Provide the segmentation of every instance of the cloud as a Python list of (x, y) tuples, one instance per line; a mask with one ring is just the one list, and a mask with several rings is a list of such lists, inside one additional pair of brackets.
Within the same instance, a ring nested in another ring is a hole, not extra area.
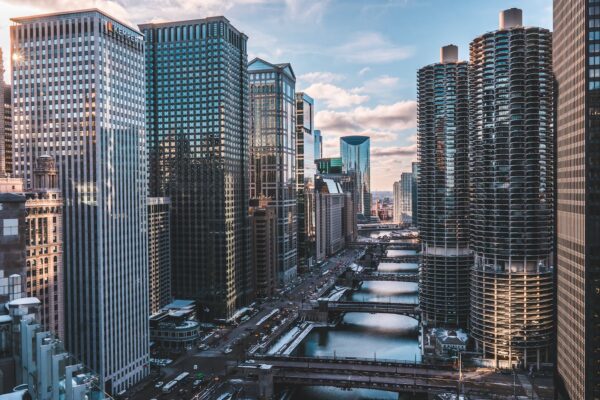
[(328, 72), (323, 72), (317, 71), (315, 72), (311, 72), (303, 74), (298, 77), (298, 80), (312, 84), (313, 83), (328, 83), (340, 81), (344, 79), (344, 75), (336, 73)]
[(405, 59), (411, 57), (414, 52), (413, 47), (403, 46), (399, 46), (391, 42), (380, 34), (376, 32), (365, 32), (355, 35), (349, 42), (337, 47), (332, 50), (339, 56), (349, 62), (360, 63), (386, 63)]
[(369, 100), (368, 96), (355, 93), (353, 90), (347, 90), (335, 85), (327, 83), (314, 83), (303, 91), (315, 99), (325, 103), (326, 107), (333, 108), (345, 108), (361, 104)]
[(381, 157), (386, 157), (409, 156), (415, 156), (417, 152), (417, 146), (418, 145), (414, 144), (409, 146), (398, 146), (378, 148), (371, 148), (371, 156), (377, 157), (378, 159)]
[(315, 122), (316, 126), (324, 130), (346, 130), (351, 129), (356, 130), (361, 129), (402, 130), (416, 127), (416, 101), (401, 101), (393, 104), (385, 105), (379, 105), (373, 108), (365, 107), (358, 107), (350, 111), (338, 111), (326, 110), (317, 112)]
[(363, 76), (371, 70), (371, 68), (369, 67), (365, 67), (361, 69), (358, 73), (359, 76)]
[(312, 1), (306, 0), (285, 0), (286, 8), (286, 13), (289, 18), (293, 20), (300, 21), (320, 22), (324, 15), (331, 0), (316, 0)]
[(388, 93), (398, 87), (400, 80), (398, 77), (394, 77), (387, 75), (382, 75), (378, 77), (367, 81), (359, 88), (358, 92), (362, 93), (378, 95)]

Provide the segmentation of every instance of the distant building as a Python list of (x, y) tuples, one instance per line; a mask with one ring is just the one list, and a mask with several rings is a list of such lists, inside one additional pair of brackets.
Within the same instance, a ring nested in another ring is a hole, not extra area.
[(298, 266), (304, 268), (313, 265), (315, 254), (314, 202), (314, 178), (316, 173), (315, 158), (314, 115), (314, 100), (305, 93), (297, 92), (296, 97), (296, 174), (297, 196), (298, 258)]
[[(26, 221), (27, 211), (25, 205), (26, 200), (20, 180), (15, 180), (14, 184), (7, 184), (6, 180), (2, 184), (0, 195), (0, 264), (3, 274), (0, 278), (0, 303), (5, 303), (11, 300), (22, 297), (25, 291), (26, 273), (26, 251), (28, 239), (27, 219)], [(18, 286), (12, 285), (9, 287), (16, 288), (14, 293), (7, 291), (9, 278), (16, 284), (18, 280)]]
[(345, 244), (344, 229), (344, 206), (346, 201), (344, 193), (340, 184), (332, 179), (324, 178), (318, 175), (315, 180), (315, 193), (317, 229), (317, 259), (321, 260), (327, 256), (331, 256), (343, 248)]
[(275, 206), (269, 204), (268, 199), (263, 198), (261, 199), (252, 199), (250, 203), (250, 208), (252, 248), (252, 253), (254, 269), (254, 286), (256, 298), (265, 298), (273, 296), (278, 285), (277, 267), (278, 257), (277, 234), (277, 211)]
[(333, 158), (320, 158), (315, 161), (317, 168), (318, 174), (339, 174), (343, 173), (342, 170), (342, 165), (343, 166), (341, 157), (335, 157)]
[(361, 214), (368, 219), (371, 214), (371, 200), (370, 177), (370, 138), (366, 136), (348, 136), (340, 138), (340, 151), (343, 167), (343, 172), (348, 173), (353, 175), (355, 184), (354, 203), (357, 214)]
[(171, 284), (171, 205), (169, 197), (149, 197), (147, 201), (148, 209), (148, 238), (149, 292), (150, 315), (157, 313), (160, 309), (168, 304), (172, 301)]
[(256, 58), (248, 64), (251, 98), (251, 109), (250, 188), (251, 198), (266, 197), (270, 199), (270, 204), (276, 207), (278, 220), (278, 271), (279, 283), (285, 285), (296, 277), (298, 261), (297, 256), (297, 244), (298, 226), (297, 217), (296, 152), (296, 119), (295, 115), (296, 105), (295, 86), (296, 78), (290, 63), (275, 64)]
[(419, 227), (418, 208), (418, 191), (419, 169), (419, 162), (413, 162), (412, 165), (412, 225)]
[(401, 223), (402, 196), (401, 183), (402, 182), (398, 181), (393, 183), (393, 197), (394, 201), (393, 206), (393, 222), (397, 224)]
[[(408, 224), (412, 224), (412, 204), (413, 194), (412, 196), (413, 178), (412, 173), (404, 172), (401, 174), (401, 178), (399, 182), (399, 190), (398, 192), (399, 196), (398, 203), (399, 207), (398, 214), (398, 223)], [(396, 189), (394, 192), (395, 205), (396, 205)]]
[(318, 159), (322, 158), (323, 153), (322, 148), (322, 144), (323, 138), (320, 130), (314, 130), (314, 156), (315, 160)]

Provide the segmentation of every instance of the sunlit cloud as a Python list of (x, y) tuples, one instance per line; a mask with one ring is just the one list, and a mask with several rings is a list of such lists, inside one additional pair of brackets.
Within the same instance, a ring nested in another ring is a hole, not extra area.
[(413, 48), (409, 46), (400, 46), (393, 43), (379, 33), (375, 32), (363, 32), (355, 35), (346, 43), (335, 48), (334, 52), (339, 56), (350, 62), (359, 63), (386, 63), (406, 59), (412, 56), (414, 52)]

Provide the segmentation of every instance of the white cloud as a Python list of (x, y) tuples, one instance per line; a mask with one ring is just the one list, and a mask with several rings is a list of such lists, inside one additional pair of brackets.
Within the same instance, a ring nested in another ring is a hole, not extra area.
[(289, 18), (296, 21), (301, 21), (320, 22), (324, 15), (331, 0), (285, 0), (286, 8), (286, 13)]
[(347, 90), (335, 85), (327, 83), (314, 83), (303, 91), (315, 99), (325, 103), (326, 107), (333, 108), (345, 108), (361, 104), (369, 100), (368, 96), (356, 93), (355, 90)]
[(358, 92), (361, 93), (377, 95), (388, 93), (395, 90), (398, 86), (400, 82), (400, 78), (387, 75), (382, 75), (376, 78), (368, 80), (359, 88)]
[(298, 80), (304, 82), (311, 84), (316, 83), (329, 83), (341, 81), (345, 78), (344, 75), (336, 73), (330, 72), (325, 72), (317, 71), (315, 72), (311, 72), (303, 74), (298, 77)]
[(371, 68), (369, 67), (365, 67), (361, 69), (358, 73), (359, 76), (363, 76), (371, 70)]
[(401, 101), (393, 104), (385, 105), (378, 105), (374, 108), (366, 107), (358, 107), (350, 111), (337, 111), (327, 110), (321, 111), (316, 114), (315, 124), (319, 129), (345, 130), (352, 129), (356, 130), (365, 129), (396, 130), (403, 130), (416, 127), (416, 101)]
[(356, 35), (348, 42), (334, 49), (335, 53), (347, 61), (357, 63), (386, 63), (405, 59), (411, 57), (414, 51), (411, 47), (397, 45), (391, 42), (380, 34), (376, 32), (364, 32)]

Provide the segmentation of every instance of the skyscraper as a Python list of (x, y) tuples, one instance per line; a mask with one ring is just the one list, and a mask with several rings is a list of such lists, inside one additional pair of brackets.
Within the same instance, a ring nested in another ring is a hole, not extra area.
[(3, 60), (3, 52), (0, 47), (0, 179), (12, 173), (12, 117), (11, 94), (11, 87), (4, 82), (4, 76), (5, 70)]
[(171, 242), (171, 203), (169, 197), (149, 197), (147, 201), (148, 207), (148, 248), (149, 280), (149, 312), (151, 315), (157, 313), (172, 301), (171, 283), (171, 278), (172, 274), (171, 265), (172, 256), (171, 251), (172, 247)]
[(556, 102), (556, 236), (557, 331), (556, 345), (557, 388), (561, 398), (580, 399), (600, 399), (600, 247), (598, 243), (600, 228), (600, 200), (596, 194), (600, 189), (598, 157), (600, 152), (597, 138), (600, 133), (600, 2), (579, 0), (554, 0), (554, 27), (553, 40), (554, 72), (557, 85)]
[(280, 283), (287, 284), (297, 275), (297, 206), (296, 165), (296, 117), (295, 76), (290, 64), (272, 64), (256, 57), (248, 66), (250, 77), (252, 142), (251, 149), (251, 198), (268, 197), (277, 210), (278, 224), (278, 273)]
[(511, 9), (500, 13), (500, 29), (483, 34), (472, 41), (470, 47), (470, 140), (471, 228), (470, 245), (474, 253), (471, 284), (471, 332), (477, 347), (487, 357), (525, 366), (550, 360), (549, 350), (553, 333), (553, 226), (554, 185), (553, 142), (553, 85), (551, 35), (547, 29), (522, 26), (521, 10)]
[(223, 16), (188, 21), (145, 24), (140, 26), (146, 41), (146, 91), (150, 170), (150, 194), (154, 197), (167, 197), (171, 198), (173, 295), (180, 298), (195, 299), (203, 319), (227, 318), (252, 299), (252, 268), (249, 262), (250, 256), (248, 201), (249, 109), (246, 36), (237, 30)]
[(97, 9), (15, 18), (11, 27), (14, 134), (14, 172), (32, 187), (36, 158), (46, 153), (55, 159), (59, 175), (59, 184), (65, 204), (63, 234), (64, 244), (66, 341), (69, 350), (98, 373), (108, 392), (117, 392), (142, 379), (149, 371), (147, 231), (146, 199), (147, 195), (147, 167), (144, 90), (144, 43), (142, 34)]
[(354, 175), (355, 189), (354, 198), (354, 202), (357, 214), (361, 214), (368, 219), (371, 213), (370, 169), (370, 138), (366, 136), (347, 136), (340, 138), (340, 151), (343, 167), (343, 172)]
[(453, 45), (442, 47), (440, 62), (423, 67), (418, 72), (418, 157), (419, 161), (418, 204), (418, 215), (422, 246), (422, 254), (420, 302), (424, 319), (429, 325), (444, 327), (467, 327), (468, 322), (470, 298), (469, 288), (470, 272), (473, 260), (472, 253), (469, 248), (469, 171), (468, 150), (469, 142), (468, 63), (458, 59), (458, 48)]
[(413, 177), (411, 172), (402, 172), (400, 182), (400, 222), (406, 224), (412, 224), (412, 202), (413, 194), (412, 196)]
[(320, 130), (314, 130), (314, 156), (315, 160), (318, 159), (322, 158), (322, 144), (323, 138)]
[(346, 203), (345, 195), (342, 188), (341, 184), (332, 179), (323, 177), (319, 175), (315, 177), (315, 192), (317, 231), (316, 245), (317, 253), (317, 259), (322, 260), (326, 257), (334, 254), (343, 248), (345, 243), (344, 222), (344, 207)]
[(276, 207), (269, 204), (269, 198), (252, 199), (250, 205), (250, 211), (252, 230), (252, 244), (253, 264), (255, 269), (254, 273), (256, 297), (263, 298), (273, 296), (278, 285), (278, 273), (277, 269), (278, 257), (277, 234), (277, 216)]
[(393, 183), (393, 222), (397, 224), (401, 223), (402, 194), (401, 185), (400, 180)]
[(314, 100), (305, 93), (297, 92), (296, 97), (296, 174), (297, 196), (298, 256), (298, 265), (306, 267), (310, 264), (315, 252), (314, 209), (314, 177), (316, 173), (315, 158), (314, 113)]

